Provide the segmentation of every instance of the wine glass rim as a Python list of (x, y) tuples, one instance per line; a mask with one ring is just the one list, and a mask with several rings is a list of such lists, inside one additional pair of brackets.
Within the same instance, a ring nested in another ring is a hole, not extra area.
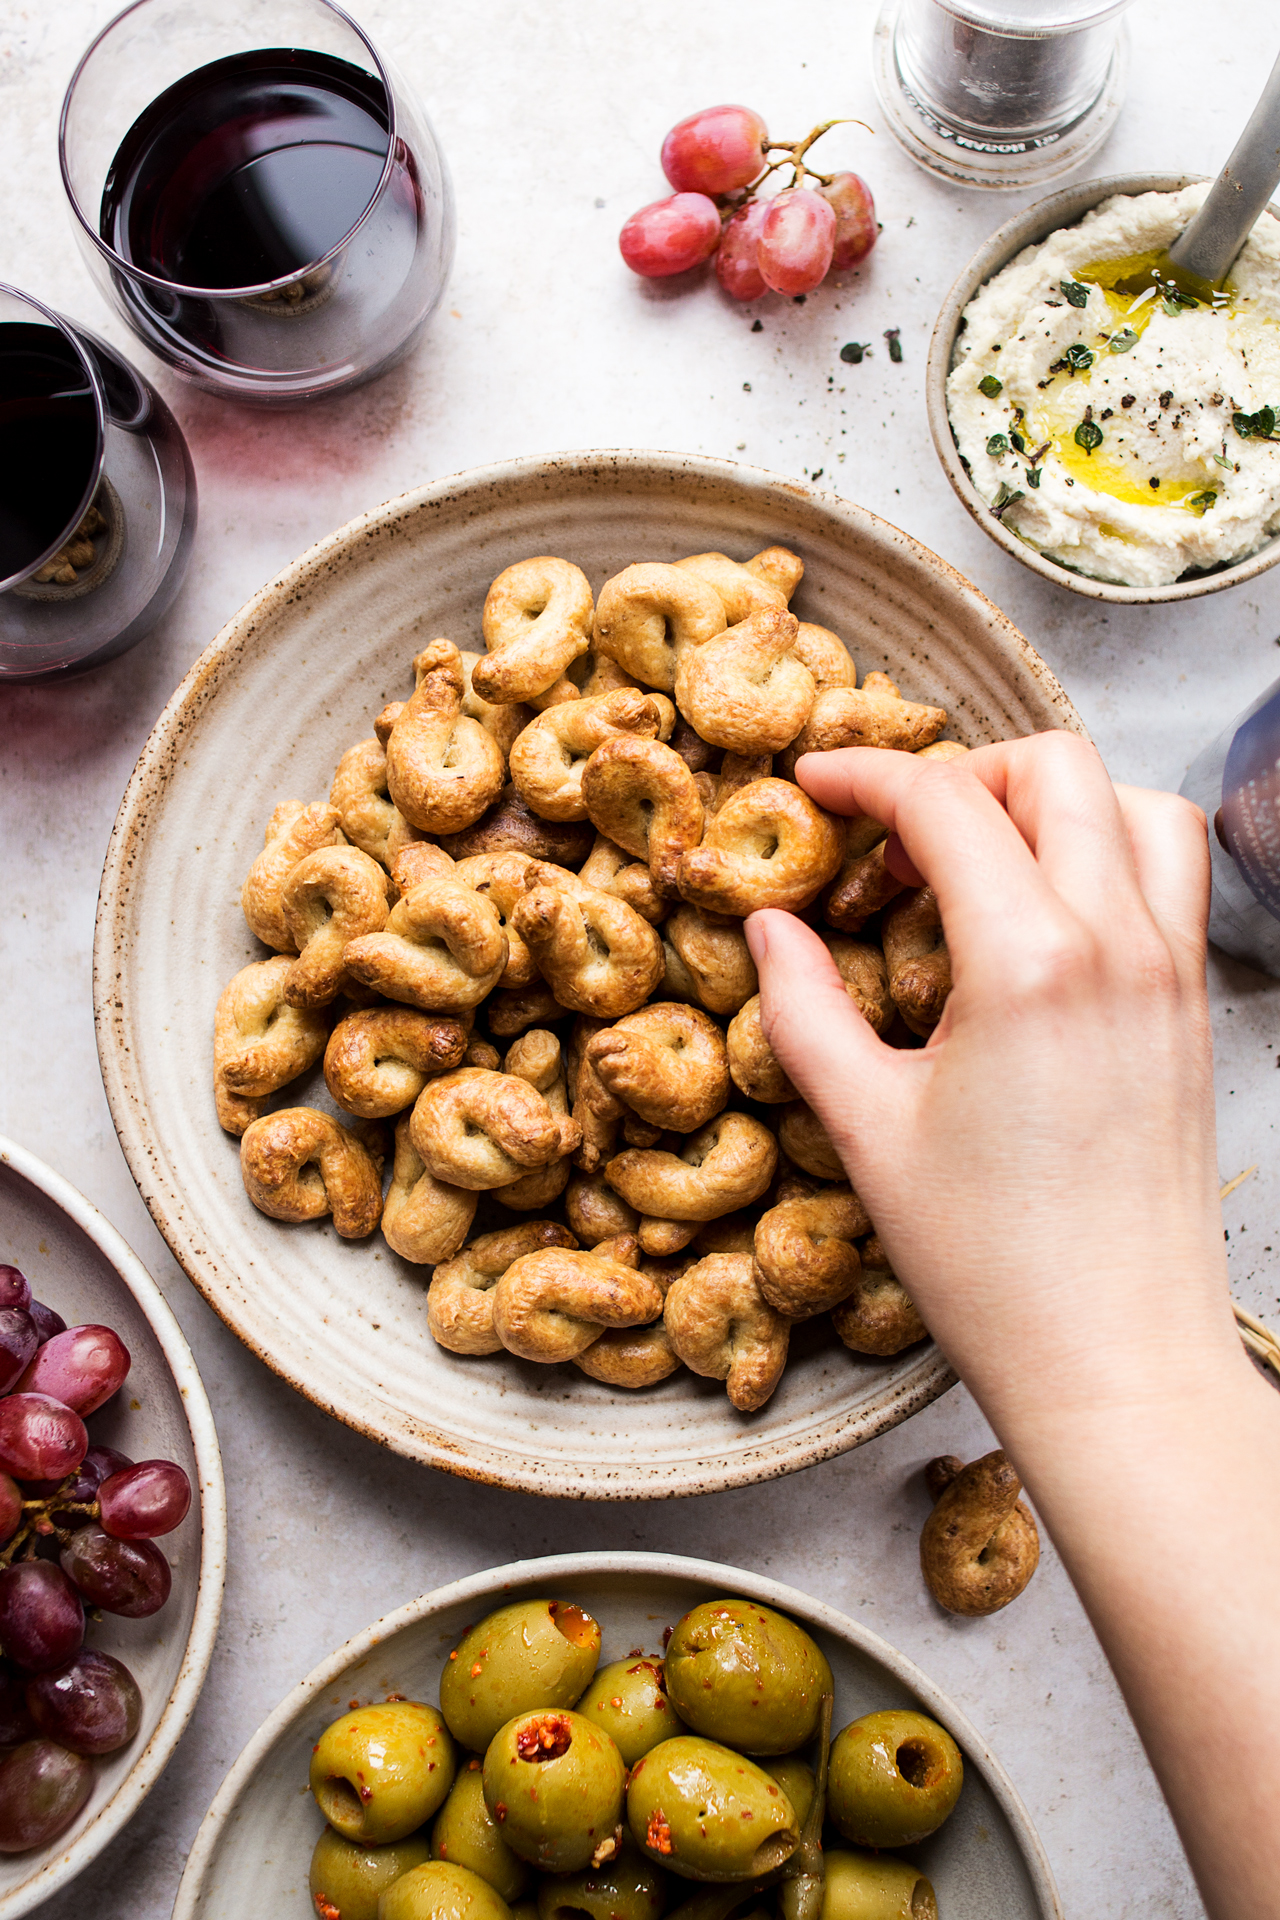
[(105, 453), (106, 404), (104, 391), (98, 369), (81, 344), (70, 324), (54, 311), (28, 293), (8, 283), (0, 282), (0, 295), (6, 295), (31, 308), (61, 333), (71, 346), (86, 376), (94, 401), (96, 420), (96, 447), (89, 480), (78, 506), (49, 547), (24, 568), (0, 581), (0, 594), (20, 585), (42, 568), (66, 543), (85, 516), (97, 493), (102, 476)]
[(159, 0), (132, 0), (97, 33), (79, 60), (65, 92), (59, 116), (58, 155), (64, 190), (74, 215), (97, 251), (131, 280), (165, 293), (209, 301), (258, 297), (294, 286), (299, 279), (329, 264), (353, 241), (381, 198), (393, 173), (398, 139), (397, 106), (390, 71), (371, 39), (336, 0), (313, 0), (344, 23), (365, 48), (382, 82), (387, 104), (388, 128), (387, 150), (379, 180), (360, 216), (332, 247), (305, 266), (267, 281), (238, 287), (214, 288), (193, 286), (151, 274), (127, 260), (107, 242), (86, 215), (71, 180), (67, 152), (67, 128), (73, 97), (83, 73), (98, 49), (130, 15), (157, 4)]

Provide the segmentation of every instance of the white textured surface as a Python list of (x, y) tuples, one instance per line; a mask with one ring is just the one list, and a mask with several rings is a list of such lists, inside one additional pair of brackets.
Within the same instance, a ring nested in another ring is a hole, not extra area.
[[(453, 166), (461, 214), (456, 278), (422, 352), (378, 387), (299, 417), (231, 413), (160, 378), (189, 436), (203, 492), (202, 522), (188, 588), (164, 629), (142, 649), (77, 686), (0, 692), (3, 1041), (0, 1126), (71, 1177), (124, 1231), (165, 1289), (193, 1343), (218, 1419), (228, 1478), (233, 1553), (219, 1655), (191, 1730), (147, 1807), (92, 1875), (98, 1920), (164, 1920), (193, 1831), (225, 1770), (267, 1709), (337, 1642), (424, 1588), (504, 1559), (590, 1545), (663, 1547), (756, 1567), (868, 1620), (959, 1699), (1010, 1769), (1046, 1842), (1071, 1920), (1195, 1920), (1201, 1911), (1163, 1808), (1099, 1652), (1051, 1552), (1028, 1595), (990, 1623), (939, 1616), (919, 1585), (914, 1540), (926, 1506), (917, 1469), (935, 1451), (979, 1452), (987, 1430), (961, 1389), (876, 1444), (784, 1483), (665, 1507), (578, 1507), (483, 1491), (401, 1463), (322, 1419), (241, 1350), (181, 1279), (140, 1205), (109, 1126), (93, 1045), (88, 971), (96, 881), (117, 800), (152, 721), (189, 662), (246, 596), (314, 539), (377, 500), (426, 478), (518, 452), (628, 443), (744, 456), (786, 474), (814, 473), (918, 535), (975, 579), (1009, 612), (1066, 683), (1118, 777), (1176, 788), (1195, 751), (1280, 670), (1280, 573), (1180, 609), (1096, 610), (1005, 559), (953, 500), (929, 443), (920, 393), (929, 328), (950, 277), (1019, 200), (945, 188), (914, 169), (887, 137), (844, 128), (828, 137), (833, 163), (857, 166), (873, 183), (885, 232), (865, 274), (797, 305), (761, 303), (762, 333), (713, 287), (640, 286), (618, 263), (614, 236), (626, 213), (663, 192), (656, 148), (673, 119), (715, 99), (747, 99), (785, 134), (839, 112), (877, 120), (870, 80), (871, 0), (822, 0), (784, 17), (760, 0), (496, 3), (451, 9), (414, 0), (359, 0), (360, 17), (423, 92)], [(125, 345), (73, 252), (54, 154), (57, 106), (76, 55), (112, 10), (105, 0), (0, 0), (0, 165), (6, 185), (4, 274)], [(1231, 145), (1274, 51), (1274, 11), (1255, 0), (1215, 12), (1192, 0), (1137, 0), (1130, 105), (1092, 172), (1152, 166), (1211, 172)], [(1223, 1177), (1262, 1163), (1226, 1206), (1239, 1295), (1273, 1317), (1280, 1306), (1280, 1264), (1265, 1237), (1274, 1214), (1278, 987), (1229, 963), (1214, 966)], [(874, 357), (853, 368), (836, 357), (848, 338), (874, 342)], [(84, 1888), (51, 1903), (50, 1920), (83, 1912)], [(891, 367), (880, 334), (901, 327), (905, 362)]]

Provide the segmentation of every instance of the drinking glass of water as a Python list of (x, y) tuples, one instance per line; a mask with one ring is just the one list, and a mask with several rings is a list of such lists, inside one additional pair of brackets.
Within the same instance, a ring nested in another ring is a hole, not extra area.
[(358, 26), (330, 0), (135, 0), (92, 43), (72, 77), (60, 118), (60, 162), (78, 239), (102, 291), (148, 347), (188, 380), (223, 397), (269, 406), (288, 406), (355, 387), (392, 367), (418, 340), (445, 287), (454, 249), (454, 214), (447, 168), (425, 114)]

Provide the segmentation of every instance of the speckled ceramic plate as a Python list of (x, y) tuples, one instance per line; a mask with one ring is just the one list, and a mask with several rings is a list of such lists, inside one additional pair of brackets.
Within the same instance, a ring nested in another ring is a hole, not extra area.
[(198, 1698), (213, 1650), (221, 1605), (226, 1555), (226, 1513), (220, 1455), (212, 1415), (191, 1353), (167, 1303), (137, 1258), (101, 1214), (62, 1178), (22, 1148), (0, 1138), (0, 1261), (18, 1265), (31, 1281), (35, 1296), (57, 1309), (69, 1324), (106, 1323), (117, 1329), (131, 1353), (131, 1370), (124, 1389), (90, 1421), (92, 1438), (138, 1459), (169, 1457), (185, 1467), (195, 1492), (190, 1516), (161, 1544), (174, 1569), (172, 1591), (164, 1610), (148, 1619), (128, 1620), (107, 1614), (89, 1628), (89, 1644), (123, 1659), (138, 1681), (144, 1701), (140, 1732), (127, 1748), (96, 1761), (93, 1792), (77, 1820), (51, 1847), (0, 1859), (0, 1916), (6, 1920), (31, 1912), (88, 1866), (136, 1812), (171, 1757)]
[(569, 1599), (592, 1611), (602, 1625), (604, 1662), (638, 1646), (661, 1647), (663, 1630), (695, 1604), (727, 1594), (748, 1596), (791, 1614), (814, 1633), (831, 1663), (835, 1684), (835, 1728), (876, 1707), (918, 1707), (946, 1726), (964, 1752), (965, 1782), (955, 1810), (936, 1836), (905, 1853), (933, 1883), (944, 1920), (1061, 1920), (1061, 1909), (1045, 1853), (1012, 1783), (983, 1740), (948, 1698), (898, 1651), (854, 1621), (788, 1587), (735, 1568), (662, 1554), (582, 1554), (527, 1561), (486, 1572), (421, 1597), (348, 1642), (301, 1682), (259, 1729), (226, 1778), (196, 1838), (175, 1904), (173, 1920), (241, 1920), (250, 1913), (300, 1920), (311, 1911), (307, 1883), (310, 1855), (323, 1824), (306, 1788), (311, 1749), (325, 1726), (355, 1700), (366, 1702), (396, 1691), (416, 1699), (437, 1700), (440, 1668), (463, 1627), (496, 1606), (528, 1595)]
[[(388, 699), (405, 697), (412, 654), (439, 633), (479, 649), (479, 617), (487, 585), (502, 568), (526, 554), (562, 553), (585, 567), (595, 588), (627, 562), (717, 548), (742, 557), (774, 541), (796, 548), (807, 564), (796, 610), (842, 634), (862, 670), (889, 669), (909, 695), (945, 703), (956, 735), (971, 744), (1081, 723), (1050, 672), (1003, 615), (935, 554), (855, 505), (749, 468), (679, 455), (620, 452), (521, 461), (444, 480), (382, 506), (320, 543), (247, 605), (199, 659), (161, 716), (126, 790), (105, 864), (94, 955), (99, 1055), (113, 1117), (136, 1182), (178, 1261), (222, 1317), (253, 1350), (321, 1407), (408, 1456), (463, 1474), (545, 1494), (632, 1498), (698, 1493), (782, 1474), (854, 1446), (916, 1411), (953, 1382), (942, 1356), (927, 1344), (887, 1362), (860, 1358), (802, 1331), (779, 1391), (756, 1416), (735, 1414), (721, 1385), (681, 1372), (657, 1388), (627, 1397), (566, 1368), (542, 1368), (505, 1356), (462, 1358), (435, 1347), (425, 1327), (425, 1270), (403, 1263), (380, 1238), (343, 1243), (327, 1224), (286, 1227), (255, 1212), (241, 1186), (236, 1143), (219, 1130), (210, 1089), (212, 1021), (220, 987), (259, 952), (238, 910), (239, 887), (278, 800), (327, 796), (334, 764)], [(318, 1071), (286, 1097), (328, 1104)]]

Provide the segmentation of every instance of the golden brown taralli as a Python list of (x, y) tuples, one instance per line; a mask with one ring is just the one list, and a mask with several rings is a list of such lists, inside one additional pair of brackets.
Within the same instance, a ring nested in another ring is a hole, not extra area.
[(664, 997), (689, 1001), (716, 1015), (733, 1015), (758, 989), (758, 975), (746, 942), (740, 917), (704, 912), (694, 906), (680, 906), (663, 927), (664, 976), (661, 989)]
[(738, 754), (776, 753), (786, 747), (806, 724), (816, 693), (814, 677), (792, 651), (799, 623), (783, 606), (750, 613), (743, 621), (703, 644), (683, 650), (676, 669), (675, 696), (680, 712), (704, 739)]
[(529, 890), (513, 910), (512, 921), (563, 1009), (614, 1019), (637, 1008), (652, 994), (663, 973), (662, 941), (649, 923), (617, 897), (582, 885), (575, 877), (543, 865), (533, 868), (526, 883)]
[(677, 1279), (666, 1296), (663, 1317), (675, 1351), (692, 1372), (725, 1381), (730, 1401), (741, 1412), (755, 1411), (772, 1395), (786, 1364), (790, 1324), (770, 1306), (759, 1290), (751, 1253), (722, 1253), (706, 1255)]
[(338, 808), (325, 801), (305, 806), (299, 801), (285, 801), (274, 809), (267, 826), (263, 851), (254, 859), (241, 891), (242, 908), (251, 932), (276, 952), (296, 952), (284, 915), (282, 889), (291, 871), (300, 859), (318, 848), (337, 844), (340, 832)]
[(817, 807), (800, 788), (787, 780), (771, 777), (741, 788), (712, 816), (701, 844), (683, 857), (677, 880), (682, 898), (705, 910), (742, 916), (766, 906), (794, 910), (808, 906), (839, 868), (844, 837), (834, 817)]
[(276, 1219), (293, 1222), (314, 1220), (332, 1214), (335, 1231), (344, 1239), (364, 1238), (377, 1226), (382, 1212), (381, 1161), (360, 1138), (328, 1115), (312, 1108), (293, 1106), (254, 1120), (241, 1139), (241, 1170), (246, 1192), (256, 1208)]
[(663, 1309), (662, 1294), (655, 1282), (607, 1253), (612, 1242), (605, 1242), (592, 1252), (549, 1249), (523, 1255), (508, 1268), (493, 1290), (493, 1325), (506, 1348), (523, 1359), (549, 1364), (575, 1359), (600, 1338), (603, 1328), (643, 1326), (658, 1318)]
[(344, 754), (336, 769), (329, 797), (339, 816), (339, 824), (346, 839), (384, 867), (389, 867), (387, 839), (398, 812), (388, 795), (385, 748), (375, 736), (355, 744)]
[(218, 1122), (228, 1132), (239, 1137), (260, 1115), (267, 1097), (307, 1070), (323, 1052), (328, 1035), (328, 1018), (322, 1013), (288, 1005), (283, 994), (295, 962), (283, 955), (249, 965), (236, 974), (224, 989), (216, 1007), (214, 1045), (214, 1087)]
[(578, 823), (588, 817), (582, 786), (584, 771), (591, 756), (606, 740), (619, 735), (657, 740), (666, 717), (654, 698), (632, 687), (554, 706), (536, 717), (514, 743), (509, 760), (511, 780), (528, 807), (544, 819)]
[(410, 1138), (426, 1166), (438, 1179), (479, 1192), (512, 1184), (529, 1170), (561, 1157), (565, 1138), (576, 1138), (571, 1121), (555, 1114), (542, 1094), (524, 1079), (487, 1068), (462, 1068), (426, 1084), (415, 1105), (410, 1120)]
[(515, 1260), (526, 1254), (551, 1247), (574, 1249), (577, 1244), (571, 1232), (556, 1223), (537, 1219), (479, 1236), (436, 1267), (427, 1294), (428, 1328), (438, 1343), (453, 1352), (480, 1356), (504, 1350), (493, 1324), (493, 1289)]
[(848, 1185), (839, 1185), (812, 1196), (783, 1202), (763, 1214), (755, 1229), (754, 1250), (757, 1282), (764, 1297), (780, 1313), (791, 1320), (809, 1319), (836, 1306), (852, 1292), (861, 1275), (861, 1261), (854, 1242), (869, 1231), (871, 1222), (861, 1201)]
[(585, 1050), (585, 1058), (608, 1092), (653, 1126), (681, 1133), (695, 1132), (723, 1109), (729, 1094), (728, 1062), (724, 1037), (714, 1021), (698, 1009), (679, 1002), (654, 1001), (593, 1036)]
[(647, 862), (654, 891), (662, 898), (675, 897), (678, 868), (683, 855), (700, 841), (705, 821), (695, 777), (677, 753), (657, 739), (616, 736), (603, 742), (591, 755), (582, 772), (581, 791), (586, 813), (599, 831), (636, 858)]
[(324, 1054), (324, 1080), (335, 1103), (358, 1118), (381, 1119), (401, 1112), (412, 1105), (429, 1078), (459, 1066), (468, 1045), (467, 1023), (462, 1019), (395, 1006), (357, 1010), (341, 1019), (330, 1036)]
[(437, 1180), (428, 1169), (411, 1141), (409, 1116), (404, 1114), (396, 1123), (393, 1171), (382, 1214), (382, 1234), (393, 1251), (414, 1264), (432, 1264), (449, 1258), (462, 1245), (470, 1231), (478, 1204), (478, 1193)]
[[(605, 1176), (617, 1192), (642, 1215), (685, 1223), (710, 1220), (756, 1201), (768, 1189), (777, 1164), (778, 1146), (770, 1130), (749, 1114), (725, 1111), (680, 1144), (678, 1153), (662, 1149), (624, 1151), (608, 1163)], [(646, 1251), (657, 1253), (665, 1249), (646, 1246)]]
[(498, 797), (506, 777), (502, 751), (488, 729), (462, 711), (465, 681), (458, 648), (446, 639), (434, 640), (414, 661), (419, 684), (392, 726), (386, 745), (388, 790), (396, 808), (412, 826), (429, 833), (446, 834), (460, 831), (475, 822)]
[(381, 930), (388, 918), (387, 874), (377, 861), (354, 846), (320, 848), (300, 859), (288, 874), (280, 894), (285, 923), (298, 953), (283, 991), (290, 1006), (317, 1008), (330, 1004), (350, 984), (344, 958), (348, 943)]
[(514, 851), (573, 870), (581, 866), (591, 848), (595, 833), (588, 822), (555, 822), (541, 818), (523, 800), (513, 784), (508, 783), (494, 803), (474, 825), (457, 834), (441, 835), (441, 846), (456, 862), (477, 854)]
[(482, 894), (451, 878), (432, 878), (403, 895), (389, 915), (384, 930), (352, 941), (344, 950), (344, 963), (352, 977), (389, 998), (432, 1011), (464, 1011), (476, 1007), (500, 981), (510, 952), (496, 906)]
[(951, 963), (934, 890), (928, 886), (902, 893), (885, 911), (881, 924), (890, 993), (908, 1026), (916, 1034), (927, 1038), (941, 1018), (952, 984)]
[(953, 1613), (982, 1617), (1003, 1609), (1023, 1591), (1036, 1571), (1039, 1559), (1038, 1529), (1030, 1509), (1020, 1500), (1021, 1482), (1003, 1450), (996, 1450), (965, 1466), (956, 1456), (941, 1456), (930, 1463), (925, 1476), (936, 1504), (924, 1525), (920, 1545), (921, 1565), (926, 1585), (938, 1603)]
[(516, 563), (499, 574), (490, 587), (483, 608), (482, 625), (489, 656), (478, 661), (473, 673), (473, 683), (479, 696), (496, 703), (527, 701), (553, 685), (589, 646), (594, 602), (586, 576), (571, 562), (552, 556), (536, 556)]
[(722, 599), (713, 586), (686, 569), (659, 561), (631, 565), (603, 585), (596, 607), (593, 635), (596, 651), (614, 660), (629, 676), (669, 694), (674, 688), (677, 662), (685, 647), (699, 646), (727, 627)]

